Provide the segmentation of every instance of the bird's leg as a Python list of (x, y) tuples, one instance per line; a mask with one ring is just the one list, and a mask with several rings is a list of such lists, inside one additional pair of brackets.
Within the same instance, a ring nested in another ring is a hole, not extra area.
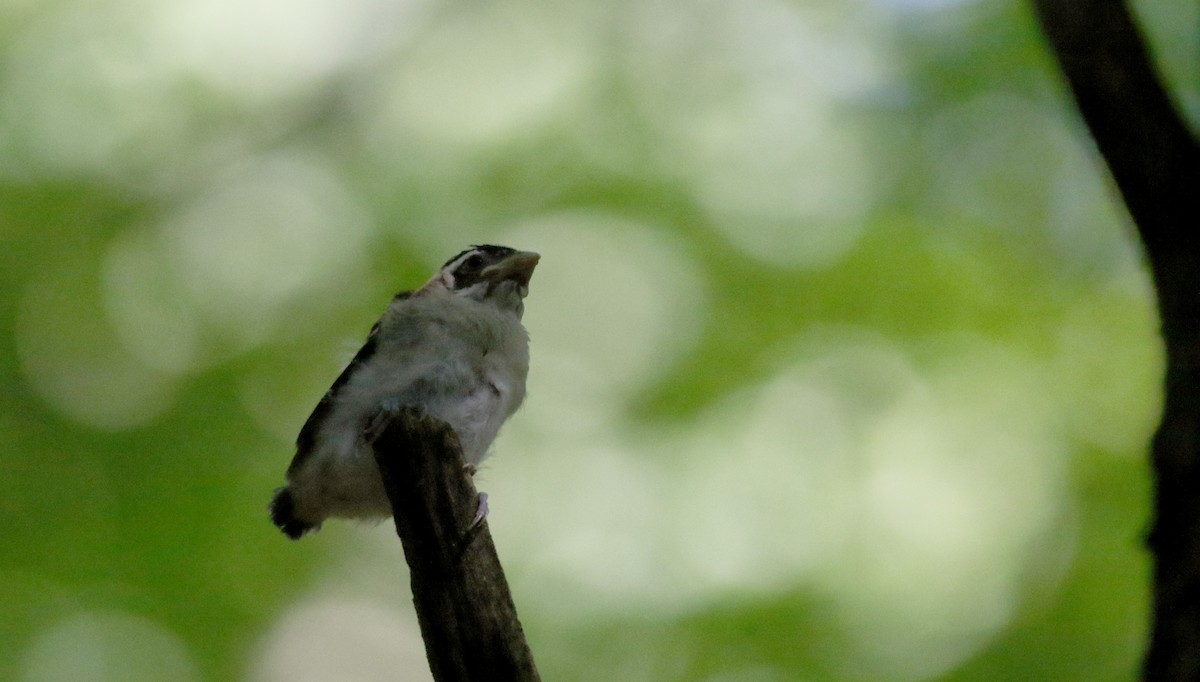
[(410, 419), (421, 418), (424, 414), (420, 407), (416, 405), (402, 403), (396, 396), (382, 400), (377, 410), (369, 418), (362, 432), (362, 440), (368, 444), (373, 443), (394, 419), (397, 419), (401, 412), (406, 412)]

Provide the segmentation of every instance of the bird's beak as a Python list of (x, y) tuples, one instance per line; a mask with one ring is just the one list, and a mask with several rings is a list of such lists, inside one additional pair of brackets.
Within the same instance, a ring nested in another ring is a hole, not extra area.
[(522, 287), (527, 287), (533, 271), (540, 259), (540, 254), (533, 252), (520, 251), (491, 266), (487, 267), (480, 273), (482, 278), (495, 284), (505, 280), (514, 280)]

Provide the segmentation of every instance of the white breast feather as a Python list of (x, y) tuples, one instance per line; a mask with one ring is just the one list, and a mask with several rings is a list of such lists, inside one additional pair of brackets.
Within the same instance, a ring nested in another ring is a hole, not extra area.
[(485, 457), (503, 422), (519, 407), (524, 398), (528, 361), (528, 337), (516, 316), (479, 303), (449, 296), (434, 301), (432, 297), (395, 302), (382, 321), (376, 352), (342, 388), (329, 417), (318, 432), (315, 451), (290, 481), (299, 512), (309, 518), (330, 516), (375, 517), (391, 514), (371, 450), (360, 446), (359, 438), (364, 421), (384, 403), (419, 404), (430, 414), (450, 423), (459, 437), (466, 461), (478, 465)]

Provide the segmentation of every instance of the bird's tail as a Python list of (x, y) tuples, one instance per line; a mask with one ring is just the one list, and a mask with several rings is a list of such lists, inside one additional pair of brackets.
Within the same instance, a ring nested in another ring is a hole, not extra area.
[(270, 517), (272, 521), (285, 535), (294, 540), (298, 539), (311, 530), (318, 529), (320, 524), (312, 524), (299, 519), (295, 515), (295, 500), (289, 488), (284, 487), (276, 490), (269, 506)]

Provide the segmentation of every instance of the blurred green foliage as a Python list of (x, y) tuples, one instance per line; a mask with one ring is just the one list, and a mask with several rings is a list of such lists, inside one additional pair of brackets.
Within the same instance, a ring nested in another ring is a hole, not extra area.
[[(466, 243), (499, 242), (543, 252), (528, 304), (534, 366), (527, 408), (509, 425), (480, 484), (493, 493), (492, 527), (543, 677), (556, 680), (1134, 680), (1145, 633), (1148, 563), (1140, 542), (1148, 508), (1147, 444), (1156, 419), (1161, 365), (1150, 288), (1133, 238), (1024, 4), (934, 0), (575, 3), (448, 4), (416, 0), (206, 1), (9, 2), (0, 12), (0, 582), (0, 680), (427, 679), (398, 546), (388, 529), (334, 523), (298, 544), (287, 543), (266, 520), (265, 505), (290, 460), (292, 436), (393, 291), (415, 286)], [(1196, 6), (1141, 5), (1157, 58), (1184, 109), (1197, 118)]]

